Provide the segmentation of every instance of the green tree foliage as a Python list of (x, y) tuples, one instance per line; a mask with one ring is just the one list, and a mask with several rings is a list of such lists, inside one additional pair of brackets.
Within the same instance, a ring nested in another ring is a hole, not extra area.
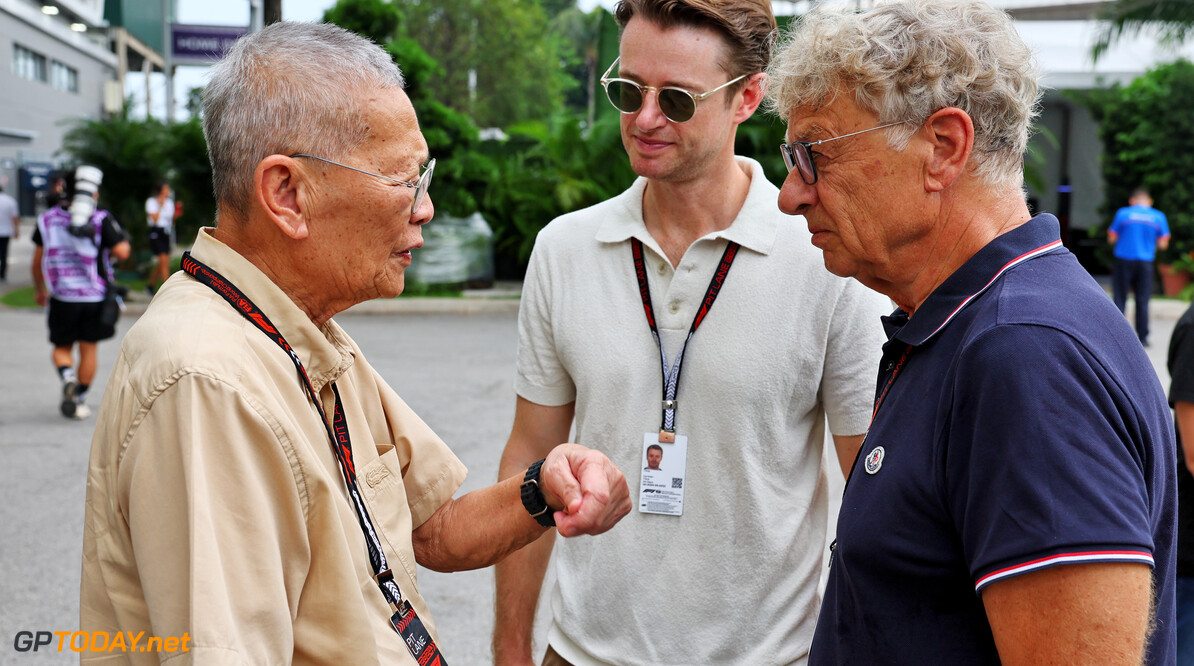
[(495, 231), (499, 264), (504, 264), (506, 274), (522, 273), (539, 230), (554, 218), (565, 213), (596, 204), (621, 192), (632, 183), (635, 177), (622, 147), (619, 125), (616, 119), (602, 120), (585, 133), (577, 116), (559, 113), (546, 121), (531, 121), (510, 128), (510, 138), (502, 144), (494, 144), (489, 147), (507, 157), (499, 161), (495, 179), (486, 190), (481, 210)]
[[(167, 145), (163, 167), (168, 176), (167, 180), (175, 191), (177, 201), (183, 203), (183, 214), (174, 221), (177, 242), (189, 243), (197, 234), (200, 227), (214, 225), (216, 218), (216, 205), (212, 183), (212, 173), (201, 122), (197, 114), (186, 121), (166, 127)], [(149, 194), (142, 198), (142, 205)]]
[(605, 99), (597, 79), (602, 72), (598, 57), (603, 15), (609, 16), (604, 10), (598, 8), (586, 14), (576, 7), (569, 7), (552, 16), (549, 27), (553, 34), (559, 36), (562, 47), (560, 68), (573, 80), (573, 84), (565, 90), (564, 103), (568, 109), (590, 119), (594, 118), (592, 105)]
[(165, 126), (156, 120), (134, 120), (129, 117), (130, 107), (126, 104), (122, 111), (104, 120), (81, 119), (74, 122), (64, 137), (62, 152), (68, 155), (73, 164), (88, 164), (96, 166), (105, 173), (100, 192), (100, 207), (109, 210), (130, 233), (135, 247), (147, 247), (144, 204), (155, 182), (166, 176), (166, 156), (169, 141)]
[(129, 233), (135, 249), (142, 250), (148, 248), (145, 200), (152, 195), (154, 183), (164, 180), (170, 183), (184, 207), (184, 215), (176, 222), (177, 238), (184, 243), (192, 239), (200, 226), (212, 224), (216, 215), (211, 183), (211, 172), (199, 119), (193, 118), (188, 122), (167, 126), (154, 119), (136, 120), (129, 117), (129, 105), (120, 112), (104, 120), (81, 119), (74, 121), (64, 137), (62, 152), (68, 156), (71, 166), (88, 163), (104, 171), (104, 179), (100, 189), (100, 206), (110, 211)]
[(468, 116), (442, 103), (433, 97), (431, 80), (443, 72), (443, 68), (413, 41), (407, 38), (401, 38), (387, 45), (387, 50), (403, 69), (407, 84), (406, 90), (419, 117), (421, 129), (428, 144), (430, 154), (437, 158), (433, 199), (438, 210), (459, 217), (466, 216), (478, 210), (478, 199), (497, 168), (491, 158), (478, 152), (480, 145), (479, 130)]
[(1150, 191), (1156, 207), (1167, 214), (1172, 235), (1169, 251), (1161, 253), (1161, 259), (1167, 262), (1194, 249), (1194, 182), (1189, 177), (1194, 171), (1194, 116), (1187, 111), (1194, 106), (1194, 64), (1184, 59), (1152, 69), (1128, 85), (1073, 95), (1091, 110), (1092, 115), (1099, 124), (1099, 134), (1104, 150), (1102, 168), (1105, 184), (1105, 199), (1100, 211), (1104, 231), (1118, 208), (1125, 205), (1134, 187), (1143, 186)]
[(554, 18), (561, 14), (570, 10), (576, 9), (576, 4), (575, 0), (538, 0), (540, 4), (549, 17)]
[[(481, 127), (507, 127), (523, 120), (542, 119), (561, 105), (565, 92), (576, 83), (562, 70), (565, 50), (560, 36), (549, 29), (549, 14), (539, 1), (497, 2), (490, 0), (395, 0), (395, 5), (403, 16), (402, 35), (417, 41), (444, 69), (431, 79), (435, 98), (447, 106), (467, 114)], [(470, 71), (475, 78), (475, 87), (470, 88)]]
[(402, 17), (394, 4), (385, 0), (342, 0), (326, 11), (322, 17), (323, 22), (335, 24), (370, 39), (376, 43), (384, 46), (395, 39)]
[(1093, 50), (1093, 55), (1096, 60), (1116, 41), (1126, 35), (1134, 35), (1147, 28), (1156, 29), (1160, 43), (1172, 45), (1179, 44), (1194, 33), (1194, 3), (1189, 0), (1117, 0), (1110, 4), (1101, 16), (1103, 22)]
[(760, 163), (768, 180), (780, 187), (787, 175), (787, 170), (782, 158), (779, 147), (786, 139), (787, 122), (775, 115), (758, 110), (745, 122), (739, 125), (735, 146), (735, 154), (752, 157)]
[[(536, 2), (493, 3), (458, 0), (430, 3), (341, 0), (323, 17), (383, 45), (402, 69), (410, 97), (437, 168), (431, 194), (438, 213), (463, 217), (479, 210), (494, 230), (498, 273), (502, 277), (521, 276), (537, 232), (554, 217), (598, 202), (622, 191), (635, 178), (621, 145), (616, 113), (586, 131), (581, 117), (587, 113), (588, 95), (575, 98), (573, 113), (562, 112), (562, 94), (569, 86), (568, 65), (579, 80), (591, 78), (588, 69), (595, 66), (599, 16), (579, 13), (570, 0), (557, 0), (548, 9)], [(478, 123), (505, 126), (510, 136), (505, 140), (481, 141)], [(467, 73), (471, 67), (477, 71), (476, 95), (470, 102)], [(560, 47), (564, 43), (574, 44), (571, 50)]]
[(398, 5), (382, 0), (341, 0), (324, 14), (324, 21), (331, 22), (371, 39), (384, 47), (401, 69), (406, 83), (406, 91), (415, 109), (431, 155), (437, 159), (437, 165), (432, 198), (439, 212), (463, 217), (477, 210), (479, 195), (496, 168), (488, 157), (477, 153), (480, 141), (478, 128), (468, 116), (440, 102), (436, 97), (433, 81), (444, 76), (445, 69), (414, 40), (404, 37), (395, 37), (404, 21)]

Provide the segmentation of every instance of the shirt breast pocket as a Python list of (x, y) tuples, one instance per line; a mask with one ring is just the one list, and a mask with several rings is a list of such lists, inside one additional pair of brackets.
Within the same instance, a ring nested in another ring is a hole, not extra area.
[(400, 588), (412, 589), (416, 582), (416, 573), (412, 542), (412, 521), (402, 480), (400, 463), (394, 445), (377, 445), (378, 457), (365, 465), (358, 473), (359, 485), (370, 516), (382, 542), (390, 568), (397, 575), (396, 558), (406, 572), (412, 587), (400, 584)]

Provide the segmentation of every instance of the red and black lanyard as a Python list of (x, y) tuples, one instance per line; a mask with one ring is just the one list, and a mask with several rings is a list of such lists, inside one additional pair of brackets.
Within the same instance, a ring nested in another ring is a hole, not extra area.
[(278, 330), (260, 309), (232, 283), (209, 267), (194, 259), (186, 252), (183, 257), (181, 266), (184, 271), (217, 293), (286, 352), (294, 364), (305, 388), (316, 408), (326, 429), (347, 487), (350, 501), (354, 508), (368, 548), (368, 554), (374, 577), (382, 593), (394, 612), (390, 620), (419, 664), (448, 666), (439, 650), (410, 604), (403, 596), (394, 580), (378, 536), (361, 496), (352, 457), (351, 442), (340, 395), (335, 384), (331, 384), (335, 401), (334, 418), (330, 421), (300, 359)]
[(710, 310), (722, 287), (740, 247), (737, 242), (729, 242), (722, 256), (685, 339), (678, 352), (670, 369), (656, 323), (651, 300), (642, 244), (638, 238), (631, 238), (633, 262), (645, 313), (652, 335), (660, 350), (663, 379), (663, 412), (660, 436), (660, 442), (670, 443), (675, 441), (675, 409), (681, 368), (686, 346)]

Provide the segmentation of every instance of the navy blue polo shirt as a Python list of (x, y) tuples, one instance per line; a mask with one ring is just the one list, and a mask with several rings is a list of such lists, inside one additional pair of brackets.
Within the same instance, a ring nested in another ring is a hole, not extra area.
[(910, 319), (902, 309), (883, 319), (890, 339), (884, 346), (877, 387), (879, 406), (844, 493), (826, 592), (810, 653), (810, 664), (999, 664), (980, 590), (1005, 578), (1053, 566), (1087, 562), (1139, 562), (1151, 565), (1157, 593), (1157, 628), (1150, 640), (1147, 664), (1170, 664), (1175, 658), (1175, 450), (1171, 418), (1161, 385), (1134, 333), (1108, 297), (1060, 242), (1057, 218), (1044, 214), (992, 241), (939, 286)]

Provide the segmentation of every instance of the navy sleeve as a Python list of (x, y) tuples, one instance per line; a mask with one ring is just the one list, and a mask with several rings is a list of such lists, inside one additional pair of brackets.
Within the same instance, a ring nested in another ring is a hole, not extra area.
[(1126, 561), (1153, 564), (1151, 502), (1146, 480), (1154, 463), (1148, 447), (1151, 435), (1145, 418), (1133, 408), (1130, 392), (1121, 387), (1122, 381), (1067, 333), (1046, 326), (1002, 325), (982, 335), (961, 352), (943, 460), (945, 469), (944, 488), (976, 590), (999, 579), (1060, 564), (1101, 561)]

